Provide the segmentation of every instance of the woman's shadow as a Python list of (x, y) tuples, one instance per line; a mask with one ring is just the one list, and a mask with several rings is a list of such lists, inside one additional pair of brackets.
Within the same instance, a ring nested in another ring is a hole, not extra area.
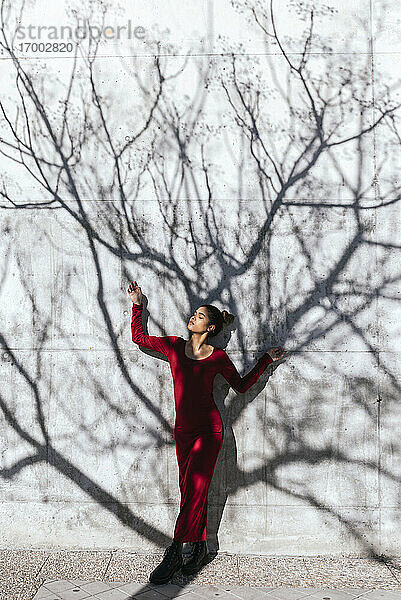
[[(224, 425), (224, 440), (216, 464), (208, 495), (208, 504), (207, 535), (209, 554), (206, 564), (212, 561), (217, 555), (219, 548), (218, 532), (226, 504), (229, 497), (252, 484), (246, 480), (246, 475), (242, 469), (238, 468), (238, 459), (236, 439), (233, 427), (247, 407), (260, 393), (264, 388), (270, 376), (288, 355), (287, 351), (283, 358), (270, 364), (255, 383), (244, 393), (232, 391), (235, 396), (230, 404), (226, 407), (226, 399), (229, 394), (231, 387), (222, 375), (218, 374), (215, 378), (213, 391), (214, 399), (222, 417)], [(216, 346), (225, 349), (236, 327), (237, 316), (231, 325), (224, 328), (224, 339), (222, 331), (216, 338)], [(236, 364), (237, 369), (241, 376), (249, 372), (266, 349), (262, 350), (240, 370)]]

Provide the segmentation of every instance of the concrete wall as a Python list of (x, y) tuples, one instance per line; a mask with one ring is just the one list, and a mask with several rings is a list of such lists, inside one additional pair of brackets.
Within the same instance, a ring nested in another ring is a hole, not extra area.
[[(123, 548), (147, 552), (168, 545), (179, 508), (178, 472), (173, 439), (174, 412), (173, 389), (168, 363), (131, 343), (128, 281), (136, 278), (144, 293), (149, 334), (187, 336), (187, 317), (202, 303), (211, 302), (237, 315), (233, 329), (214, 343), (225, 348), (241, 373), (248, 371), (262, 352), (274, 345), (284, 345), (291, 354), (244, 395), (238, 395), (218, 376), (214, 393), (225, 423), (225, 438), (209, 493), (208, 544), (223, 551), (262, 554), (400, 555), (399, 343), (399, 126), (397, 70), (400, 47), (395, 4), (373, 0), (273, 3), (273, 21), (268, 3), (221, 0), (128, 2), (110, 7), (103, 25), (143, 26), (144, 39), (102, 39), (98, 49), (82, 40), (78, 52), (47, 52), (39, 47), (15, 47), (35, 39), (14, 39), (14, 54), (3, 46), (1, 136), (2, 193), (1, 204), (1, 429), (0, 526), (3, 547)], [(57, 3), (57, 7), (34, 1), (24, 8), (23, 25), (73, 25), (85, 16), (94, 24), (101, 22), (100, 5)], [(7, 18), (10, 31), (19, 6), (15, 5)]]

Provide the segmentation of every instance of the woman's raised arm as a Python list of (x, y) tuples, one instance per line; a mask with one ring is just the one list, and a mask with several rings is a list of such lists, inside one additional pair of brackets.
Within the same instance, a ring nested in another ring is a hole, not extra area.
[(168, 353), (172, 343), (172, 339), (176, 336), (153, 336), (145, 334), (142, 325), (142, 311), (143, 307), (142, 300), (142, 292), (136, 281), (135, 282), (131, 282), (127, 290), (133, 303), (132, 306), (131, 333), (133, 342), (148, 349), (154, 350), (163, 354), (168, 358)]
[(132, 309), (131, 329), (132, 335), (132, 341), (140, 346), (157, 351), (168, 357), (168, 351), (171, 346), (171, 336), (157, 336), (145, 335), (142, 324), (142, 312), (143, 306), (142, 304), (138, 305), (133, 302)]

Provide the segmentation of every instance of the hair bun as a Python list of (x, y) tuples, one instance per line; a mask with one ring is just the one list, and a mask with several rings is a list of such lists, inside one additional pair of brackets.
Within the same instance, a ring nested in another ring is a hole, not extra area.
[(224, 324), (229, 324), (233, 322), (235, 318), (235, 316), (227, 311), (226, 310), (222, 310), (224, 311), (221, 311), (223, 319)]

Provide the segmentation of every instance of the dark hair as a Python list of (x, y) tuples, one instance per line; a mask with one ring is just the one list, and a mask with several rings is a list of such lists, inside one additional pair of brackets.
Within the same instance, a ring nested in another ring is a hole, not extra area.
[(209, 318), (209, 325), (215, 325), (215, 329), (211, 332), (208, 333), (208, 337), (214, 337), (222, 330), (223, 326), (232, 322), (236, 316), (232, 314), (225, 310), (221, 311), (215, 306), (210, 304), (203, 305), (207, 310)]

